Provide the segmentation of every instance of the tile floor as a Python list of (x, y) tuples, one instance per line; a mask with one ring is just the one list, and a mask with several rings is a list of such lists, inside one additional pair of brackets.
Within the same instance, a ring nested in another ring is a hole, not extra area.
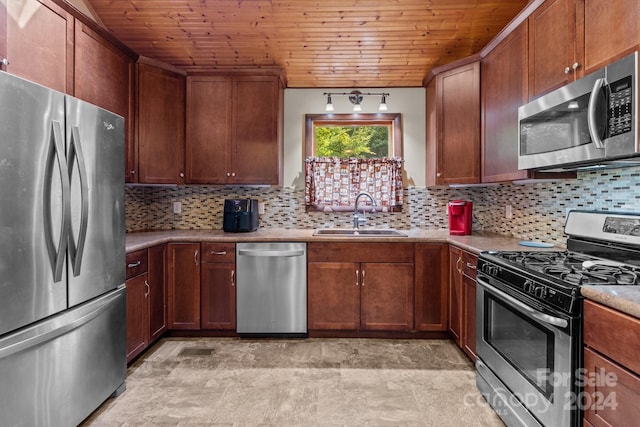
[(117, 398), (111, 398), (84, 422), (82, 426), (394, 426), (504, 426), (478, 393), (473, 366), (453, 344), (446, 340), (313, 339), (304, 340), (211, 338), (167, 338), (162, 340), (129, 367), (126, 391)]

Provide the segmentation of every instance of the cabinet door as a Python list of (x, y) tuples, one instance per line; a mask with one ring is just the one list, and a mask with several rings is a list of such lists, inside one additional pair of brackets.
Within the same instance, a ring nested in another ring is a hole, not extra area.
[(483, 59), (482, 64), (483, 133), (482, 144), (482, 182), (496, 182), (521, 179), (527, 178), (527, 170), (518, 170), (518, 107), (527, 103), (527, 29), (526, 23), (520, 25), (503, 41)]
[(277, 185), (281, 176), (282, 150), (279, 128), (281, 117), (281, 110), (279, 77), (275, 76), (235, 76), (233, 80), (233, 103), (232, 160), (231, 173), (233, 182), (239, 184), (268, 184)]
[(449, 279), (448, 300), (449, 304), (448, 317), (449, 332), (456, 343), (461, 347), (462, 317), (462, 276), (461, 272), (462, 254), (462, 250), (454, 246), (450, 246), (449, 253)]
[(231, 263), (201, 263), (201, 310), (202, 314), (201, 325), (201, 329), (211, 329), (236, 330), (236, 299), (235, 276), (235, 264)]
[[(571, 67), (576, 61), (576, 22), (574, 16), (574, 0), (547, 0), (544, 4), (534, 11), (528, 19), (529, 31), (529, 96), (530, 100), (559, 87), (574, 79), (576, 72)], [(569, 72), (564, 71), (569, 66)]]
[(167, 248), (168, 280), (168, 307), (169, 329), (200, 329), (200, 279), (199, 256), (200, 245), (196, 243), (168, 243)]
[(583, 71), (584, 76), (615, 60), (633, 52), (639, 48), (640, 40), (640, 2), (636, 0), (619, 0), (613, 1), (591, 0), (578, 0), (579, 7), (576, 13), (579, 23), (583, 13), (583, 29), (578, 28), (584, 37), (584, 58), (579, 62), (584, 64)]
[(232, 89), (230, 77), (222, 76), (193, 76), (187, 78), (186, 137), (186, 183), (201, 184), (223, 184), (228, 182), (227, 173), (231, 173), (230, 159), (231, 127), (231, 105)]
[(436, 95), (437, 103), (436, 107), (437, 123), (437, 160), (435, 184), (453, 184), (478, 183), (480, 179), (480, 65), (476, 62), (441, 73), (436, 78)]
[(403, 263), (362, 263), (361, 268), (361, 329), (368, 330), (413, 330), (414, 285), (413, 264)]
[(0, 17), (4, 24), (6, 14), (6, 49), (2, 58), (6, 57), (9, 63), (5, 69), (10, 73), (64, 93), (73, 93), (73, 39), (74, 17), (50, 0), (5, 0), (0, 7), (4, 10)]
[(415, 249), (415, 329), (419, 331), (447, 331), (447, 326), (447, 258), (447, 246), (439, 244), (426, 244), (418, 243)]
[(149, 342), (151, 343), (161, 336), (167, 329), (167, 307), (166, 303), (167, 297), (167, 293), (165, 275), (165, 245), (158, 245), (148, 249), (148, 259), (149, 307)]
[(356, 330), (360, 328), (360, 265), (356, 263), (326, 262), (313, 262), (308, 264), (308, 326), (310, 330), (316, 329), (335, 330)]
[(463, 319), (464, 319), (462, 327), (462, 349), (473, 362), (477, 359), (476, 352), (476, 280), (463, 273), (461, 280), (462, 299)]
[(142, 352), (148, 346), (148, 319), (147, 315), (148, 301), (147, 299), (148, 291), (147, 281), (148, 277), (146, 273), (137, 276), (126, 281), (126, 318), (127, 338), (126, 347), (127, 361), (129, 361)]
[(184, 124), (185, 80), (184, 76), (146, 64), (138, 64), (138, 102), (137, 106), (138, 154), (138, 182), (143, 183), (172, 184), (184, 184)]
[(76, 21), (75, 32), (74, 96), (122, 116), (125, 120), (125, 178), (127, 182), (136, 182), (136, 164), (134, 138), (134, 106), (134, 61), (128, 54), (120, 50), (103, 37), (79, 21)]

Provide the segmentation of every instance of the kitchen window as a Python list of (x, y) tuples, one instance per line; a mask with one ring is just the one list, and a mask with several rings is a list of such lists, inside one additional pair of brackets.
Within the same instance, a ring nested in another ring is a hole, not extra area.
[[(355, 198), (358, 193), (365, 191), (370, 193), (377, 202), (376, 211), (401, 211), (403, 199), (402, 176), (402, 131), (400, 114), (331, 114), (329, 115), (307, 115), (305, 130), (306, 155), (305, 168), (305, 203), (307, 211), (350, 211), (354, 209)], [(374, 210), (373, 206), (365, 207), (364, 201), (359, 208)]]

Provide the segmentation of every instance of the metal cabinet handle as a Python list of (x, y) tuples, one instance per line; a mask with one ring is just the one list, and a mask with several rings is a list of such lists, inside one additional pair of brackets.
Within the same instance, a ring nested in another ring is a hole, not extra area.
[(228, 171), (226, 174), (227, 177), (230, 177), (231, 175)]
[(358, 286), (359, 286), (359, 270), (355, 270), (356, 280), (355, 285)]
[(149, 296), (150, 292), (150, 286), (147, 280), (145, 280), (145, 285), (147, 290), (146, 291), (144, 296), (145, 296), (146, 299)]
[(226, 255), (227, 253), (227, 251), (211, 251), (211, 254), (216, 255)]
[(181, 178), (184, 178), (184, 173), (181, 172), (179, 175)]
[(231, 286), (235, 286), (235, 270), (232, 270), (231, 273)]
[(234, 173), (233, 171), (231, 174), (232, 177), (235, 177), (236, 175), (235, 171)]
[(362, 277), (361, 286), (364, 287), (365, 285), (365, 275), (366, 271), (364, 269), (362, 272)]
[(575, 70), (579, 68), (580, 66), (581, 65), (577, 62), (576, 62), (572, 65), (572, 69)]
[(564, 72), (565, 74), (569, 74), (571, 70), (570, 67), (565, 67)]
[(7, 66), (10, 64), (9, 60), (6, 58), (2, 58), (1, 63), (2, 65)]
[(194, 256), (194, 264), (198, 265), (198, 252), (200, 251), (196, 250), (195, 249)]
[(466, 265), (466, 267), (471, 269), (475, 270), (477, 269), (476, 265), (474, 265), (470, 263), (467, 262)]
[(136, 171), (135, 170), (131, 170), (130, 173), (131, 175), (135, 175)]
[(133, 268), (138, 266), (141, 265), (141, 261), (136, 261), (138, 262), (132, 263), (127, 264), (127, 268)]

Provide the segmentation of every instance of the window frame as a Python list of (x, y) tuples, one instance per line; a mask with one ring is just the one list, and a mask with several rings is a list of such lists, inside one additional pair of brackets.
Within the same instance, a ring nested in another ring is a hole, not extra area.
[(315, 126), (324, 124), (329, 125), (355, 126), (378, 125), (391, 125), (391, 139), (390, 148), (393, 151), (386, 157), (403, 157), (402, 148), (402, 138), (403, 132), (402, 128), (401, 113), (385, 113), (363, 114), (354, 113), (352, 114), (305, 114), (305, 158), (312, 157), (316, 157), (315, 152)]

